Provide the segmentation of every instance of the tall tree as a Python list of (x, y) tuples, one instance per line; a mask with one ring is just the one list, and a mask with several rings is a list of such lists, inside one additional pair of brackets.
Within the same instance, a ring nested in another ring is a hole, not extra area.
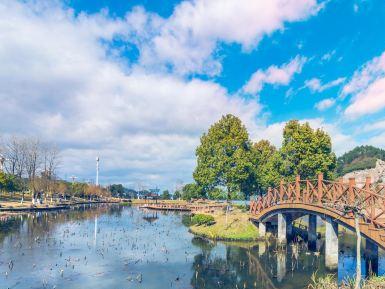
[(253, 160), (255, 172), (255, 191), (259, 194), (264, 194), (267, 190), (268, 187), (272, 187), (278, 184), (281, 177), (280, 172), (280, 168), (282, 164), (281, 159), (279, 153), (275, 147), (269, 141), (265, 140), (261, 140), (253, 145)]
[(160, 196), (162, 200), (167, 200), (171, 199), (171, 195), (169, 191), (168, 190), (164, 190), (161, 195), (162, 196)]
[(204, 191), (203, 191), (201, 186), (200, 186), (195, 183), (189, 183), (191, 184), (186, 184), (182, 189), (181, 197), (185, 200), (197, 199), (205, 197)]
[(332, 150), (331, 137), (321, 129), (313, 130), (308, 123), (301, 124), (296, 120), (292, 120), (287, 123), (284, 129), (283, 136), (283, 143), (280, 152), (282, 159), (282, 165), (281, 170), (283, 176), (289, 179), (293, 179), (297, 174), (303, 179), (308, 178), (315, 178), (318, 173), (323, 173), (325, 178), (333, 178), (336, 165), (336, 157)]
[(246, 195), (251, 194), (251, 186), (253, 174), (253, 169), (251, 149), (251, 144), (248, 133), (245, 127), (242, 123), (240, 119), (230, 114), (222, 117), (218, 122), (211, 126), (207, 133), (203, 134), (201, 138), (201, 143), (197, 148), (196, 152), (197, 160), (197, 166), (193, 175), (195, 180), (199, 186), (202, 186), (206, 192), (213, 189), (218, 186), (227, 188), (227, 198), (229, 199), (233, 192), (243, 190)]

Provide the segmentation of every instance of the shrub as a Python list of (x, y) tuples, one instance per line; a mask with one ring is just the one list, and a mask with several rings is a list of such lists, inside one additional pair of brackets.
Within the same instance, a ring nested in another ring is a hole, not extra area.
[(200, 214), (195, 214), (191, 219), (192, 226), (193, 225), (210, 225), (214, 223), (215, 223), (214, 218), (214, 217), (210, 215)]
[(250, 206), (245, 204), (237, 204), (239, 205), (234, 205), (234, 207), (235, 207), (242, 211), (242, 212), (246, 212), (250, 210)]

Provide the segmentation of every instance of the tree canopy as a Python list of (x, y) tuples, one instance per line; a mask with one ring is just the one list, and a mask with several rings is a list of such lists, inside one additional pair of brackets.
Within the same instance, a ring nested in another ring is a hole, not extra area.
[(171, 195), (169, 191), (168, 190), (164, 190), (161, 195), (160, 198), (163, 200), (167, 200), (171, 199)]
[(325, 178), (329, 179), (333, 178), (336, 165), (336, 157), (332, 150), (331, 138), (327, 133), (320, 129), (313, 130), (308, 123), (301, 124), (296, 120), (292, 120), (287, 123), (283, 132), (283, 141), (280, 153), (282, 160), (281, 175), (287, 179), (294, 179), (297, 174), (302, 178), (300, 179), (315, 178), (318, 173), (323, 173)]
[(282, 164), (279, 152), (269, 141), (265, 140), (261, 140), (253, 145), (253, 161), (255, 169), (255, 193), (261, 194), (266, 191), (268, 187), (276, 185), (279, 181), (281, 177), (280, 172), (280, 168)]
[(227, 189), (227, 198), (230, 198), (232, 192), (243, 190), (247, 194), (251, 193), (251, 185), (254, 173), (253, 168), (251, 148), (251, 144), (247, 130), (240, 119), (230, 114), (223, 116), (223, 117), (209, 128), (208, 132), (201, 137), (201, 142), (196, 151), (197, 161), (197, 166), (193, 175), (196, 182), (205, 192), (210, 191), (219, 186)]

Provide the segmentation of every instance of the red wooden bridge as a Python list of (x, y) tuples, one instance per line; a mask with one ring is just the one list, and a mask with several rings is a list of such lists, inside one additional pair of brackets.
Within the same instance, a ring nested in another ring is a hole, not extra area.
[[(263, 196), (259, 196), (255, 201), (251, 201), (250, 208), (250, 212), (254, 220), (259, 223), (262, 236), (266, 230), (265, 225), (271, 219), (278, 216), (278, 238), (282, 240), (285, 238), (291, 222), (296, 218), (304, 215), (315, 216), (320, 216), (326, 220), (326, 250), (328, 250), (328, 236), (332, 236), (329, 248), (333, 251), (333, 242), (337, 242), (337, 259), (338, 257), (338, 223), (350, 229), (354, 230), (355, 226), (354, 216), (352, 212), (354, 209), (360, 213), (359, 221), (361, 233), (371, 242), (385, 249), (385, 186), (371, 183), (369, 176), (364, 184), (356, 184), (355, 179), (351, 178), (347, 184), (342, 181), (332, 181), (324, 180), (321, 173), (316, 180), (301, 180), (298, 175), (295, 181), (286, 183), (282, 180), (278, 188), (269, 188), (267, 193)], [(317, 221), (313, 221), (313, 231)], [(309, 228), (311, 226), (309, 216)], [(280, 220), (284, 223), (280, 225)], [(313, 236), (317, 235), (314, 231)]]
[(361, 214), (360, 223), (361, 232), (366, 236), (385, 249), (385, 185), (380, 185), (372, 184), (368, 176), (365, 184), (360, 186), (355, 183), (355, 179), (349, 179), (349, 183), (344, 183), (341, 181), (324, 181), (322, 175), (318, 175), (318, 180), (301, 180), (298, 176), (295, 182), (286, 183), (282, 180), (278, 188), (270, 188), (266, 195), (262, 196), (251, 202), (250, 211), (258, 221), (275, 212), (286, 209), (292, 210), (301, 209), (311, 212), (318, 215), (323, 215), (331, 217), (350, 228), (354, 228), (354, 218), (351, 212), (351, 208), (357, 208)]

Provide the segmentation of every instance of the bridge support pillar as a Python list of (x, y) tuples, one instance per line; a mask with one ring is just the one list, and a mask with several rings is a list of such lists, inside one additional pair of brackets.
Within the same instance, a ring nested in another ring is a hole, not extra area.
[(260, 221), (258, 225), (259, 231), (259, 236), (261, 237), (265, 237), (266, 235), (266, 223), (261, 222)]
[(277, 280), (278, 282), (282, 282), (286, 274), (286, 252), (278, 252), (277, 255)]
[(325, 239), (325, 263), (327, 269), (332, 270), (336, 270), (338, 267), (338, 252), (339, 254), (338, 247), (338, 224), (331, 218), (326, 218), (325, 222), (326, 226)]
[(368, 277), (372, 275), (378, 275), (378, 245), (371, 241), (367, 239), (366, 240), (366, 256), (365, 260), (366, 274)]
[(284, 244), (291, 240), (293, 234), (292, 223), (292, 219), (291, 215), (287, 215), (280, 213), (278, 215), (278, 242), (282, 244)]
[(278, 242), (282, 244), (287, 242), (286, 235), (286, 219), (284, 215), (285, 214), (279, 213), (278, 216), (278, 225), (277, 223), (278, 231)]
[(317, 235), (317, 216), (315, 215), (309, 215), (308, 228), (308, 249), (312, 251), (315, 251), (316, 249)]
[(265, 255), (266, 249), (266, 243), (264, 242), (259, 242), (258, 247), (258, 252), (259, 256), (263, 256), (264, 253)]

